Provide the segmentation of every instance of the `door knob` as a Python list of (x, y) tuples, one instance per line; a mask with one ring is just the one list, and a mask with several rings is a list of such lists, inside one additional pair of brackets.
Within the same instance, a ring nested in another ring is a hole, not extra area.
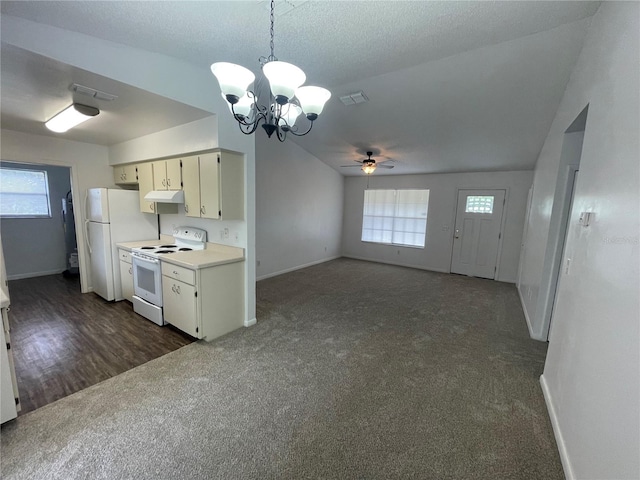
[(459, 229), (455, 229), (455, 231), (454, 238), (458, 239), (460, 235), (459, 234)]

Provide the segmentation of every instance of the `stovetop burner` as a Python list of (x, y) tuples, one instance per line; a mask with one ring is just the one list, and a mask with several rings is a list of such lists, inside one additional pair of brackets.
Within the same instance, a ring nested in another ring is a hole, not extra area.
[(196, 250), (201, 250), (205, 249), (206, 235), (205, 231), (189, 227), (181, 227), (174, 230), (174, 234), (175, 244), (167, 244), (149, 245), (132, 249), (134, 256), (136, 253), (140, 256), (146, 256), (150, 258), (159, 258), (159, 255), (170, 254), (178, 252), (184, 252)]

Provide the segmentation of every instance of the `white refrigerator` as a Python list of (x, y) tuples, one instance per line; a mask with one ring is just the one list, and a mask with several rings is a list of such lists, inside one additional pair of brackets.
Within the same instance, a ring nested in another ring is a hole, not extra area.
[(87, 189), (86, 205), (85, 234), (90, 258), (91, 274), (93, 291), (108, 301), (123, 299), (120, 272), (120, 263), (116, 243), (143, 240), (159, 239), (158, 218), (156, 214), (141, 213), (140, 208), (138, 191), (100, 188)]

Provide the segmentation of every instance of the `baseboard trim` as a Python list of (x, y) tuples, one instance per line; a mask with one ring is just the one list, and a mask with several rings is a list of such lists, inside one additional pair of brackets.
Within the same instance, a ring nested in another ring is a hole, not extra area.
[(257, 319), (255, 318), (250, 319), (244, 320), (244, 326), (246, 327), (250, 327), (256, 324), (257, 323)]
[(337, 256), (334, 256), (301, 265), (293, 267), (283, 270), (276, 272), (263, 275), (256, 278), (256, 282), (277, 276), (295, 271), (301, 269), (316, 265), (323, 263), (340, 258), (341, 258), (341, 254)]
[(540, 377), (540, 382), (551, 423), (565, 475), (567, 480), (575, 480), (575, 479), (569, 458), (566, 446), (558, 420), (552, 397), (545, 378), (543, 374)]
[(429, 268), (421, 266), (412, 265), (386, 261), (382, 260), (362, 257), (350, 255), (341, 255), (345, 258), (348, 258), (358, 260), (371, 262), (376, 263), (380, 263), (390, 265), (416, 269), (435, 272), (440, 273), (450, 273), (450, 270), (446, 269)]
[(540, 340), (534, 333), (532, 329), (532, 326), (530, 318), (528, 313), (527, 310), (520, 286), (516, 288), (519, 297), (526, 322), (528, 329), (529, 334), (532, 339)]
[(21, 274), (7, 275), (7, 280), (11, 281), (12, 280), (17, 280), (21, 279), (32, 278), (51, 275), (60, 274), (66, 270), (64, 269), (56, 269), (54, 270), (35, 272), (25, 273)]

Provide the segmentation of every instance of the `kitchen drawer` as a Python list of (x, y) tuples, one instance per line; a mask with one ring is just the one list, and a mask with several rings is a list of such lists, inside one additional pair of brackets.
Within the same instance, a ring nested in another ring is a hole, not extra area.
[(195, 271), (182, 267), (178, 266), (165, 262), (161, 262), (162, 270), (163, 275), (186, 283), (191, 285), (195, 285)]
[(132, 263), (130, 252), (127, 251), (122, 249), (119, 249), (119, 258), (120, 260), (130, 264)]

